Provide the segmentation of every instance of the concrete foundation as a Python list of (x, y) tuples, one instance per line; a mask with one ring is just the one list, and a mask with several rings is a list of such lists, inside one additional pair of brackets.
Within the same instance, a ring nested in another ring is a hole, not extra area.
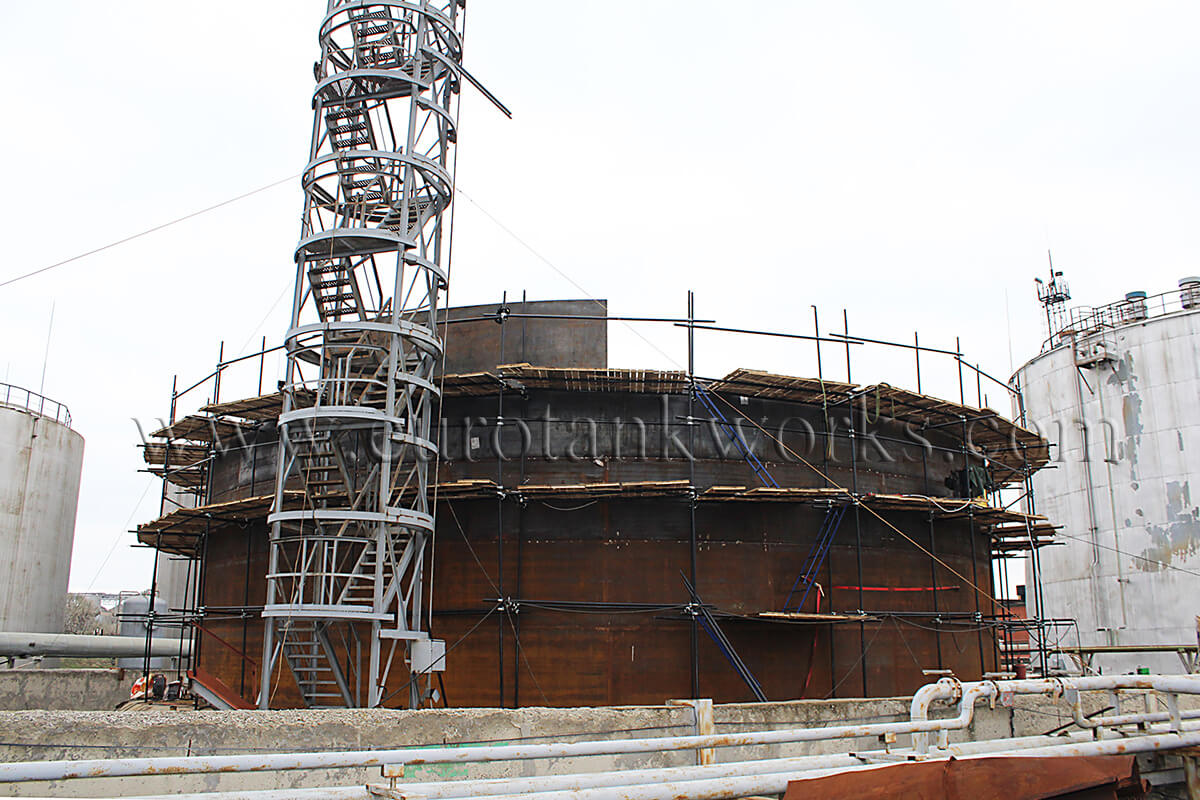
[(51, 711), (112, 711), (117, 704), (129, 699), (131, 685), (138, 675), (128, 671), (112, 669), (15, 669), (0, 671), (0, 711), (13, 711), (35, 709)]
[[(384, 748), (454, 744), (469, 746), (695, 734), (695, 719), (689, 706), (635, 706), (601, 708), (569, 708), (287, 711), (172, 712), (0, 712), (0, 760), (9, 761)], [(0, 796), (87, 796), (383, 783), (378, 768), (316, 771), (96, 779), (0, 786)], [(909, 698), (717, 705), (714, 710), (716, 733), (843, 724), (900, 721), (909, 719)], [(694, 765), (697, 754), (688, 751), (485, 764), (435, 764), (409, 768), (405, 780), (439, 780), (467, 777), (527, 776), (566, 772)], [(974, 726), (950, 737), (954, 741), (1046, 733), (1071, 721), (1065, 706), (1044, 698), (1018, 697), (1015, 709), (977, 707)], [(716, 750), (717, 762), (882, 748), (876, 738)], [(900, 737), (895, 747), (908, 746), (907, 737)], [(952, 712), (939, 708), (938, 717)]]

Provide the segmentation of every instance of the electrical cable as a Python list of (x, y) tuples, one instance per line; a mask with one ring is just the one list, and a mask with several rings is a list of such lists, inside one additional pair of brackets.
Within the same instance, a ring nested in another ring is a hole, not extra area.
[(862, 650), (860, 656), (837, 683), (833, 685), (830, 691), (823, 699), (829, 699), (835, 694), (837, 690), (854, 672), (864, 660), (866, 656), (870, 651), (875, 641), (885, 626), (880, 625), (876, 630), (871, 639)]
[(668, 604), (642, 609), (605, 609), (593, 610), (574, 608), (569, 608), (557, 605), (526, 601), (520, 601), (520, 606), (551, 612), (606, 616), (611, 615), (654, 614), (672, 611), (682, 611), (687, 608), (689, 604)]
[(555, 511), (566, 512), (581, 510), (589, 507), (599, 502), (598, 500), (592, 500), (576, 506), (568, 507), (562, 507), (553, 505), (546, 501), (538, 501), (540, 505)]
[(900, 628), (895, 617), (889, 617), (891, 622), (911, 658), (918, 669), (922, 669), (923, 665), (917, 658), (908, 643), (906, 638)]
[(457, 516), (451, 501), (447, 501), (446, 506), (450, 511), (453, 518), (467, 548), (487, 581), (495, 593), (499, 597), (501, 593), (497, 585), (492, 579), (490, 575), (480, 560), (471, 544), (466, 536), (465, 531)]
[(107, 554), (91, 579), (85, 592), (90, 592), (96, 581), (106, 566), (111, 557), (127, 533), (129, 525), (136, 514), (153, 483), (155, 479), (151, 479), (147, 484), (126, 521), (120, 528)]
[[(444, 663), (449, 654), (467, 639), (472, 634), (493, 614), (502, 607), (498, 604), (490, 610), (454, 643), (446, 648), (440, 660)], [(378, 707), (382, 707), (385, 702), (400, 693), (407, 690), (419, 677), (426, 673), (415, 673), (409, 681), (399, 688), (380, 699)]]
[(534, 673), (531, 665), (523, 647), (520, 642), (517, 630), (511, 616), (506, 614), (505, 616), (513, 632), (515, 645), (525, 664), (530, 676), (547, 706), (552, 703), (542, 688)]
[(1118, 548), (1092, 542), (1091, 539), (1065, 533), (1059, 529), (1054, 535), (1088, 543), (1121, 555), (1163, 568), (1178, 571), (1190, 575), (1200, 577), (1200, 572), (1198, 572), (1175, 566), (1170, 563), (1137, 555), (1123, 551)]
[(215, 204), (190, 213), (80, 254), (11, 278), (0, 283), (1, 288), (35, 276), (142, 237), (249, 197), (300, 177), (299, 173), (273, 182)]

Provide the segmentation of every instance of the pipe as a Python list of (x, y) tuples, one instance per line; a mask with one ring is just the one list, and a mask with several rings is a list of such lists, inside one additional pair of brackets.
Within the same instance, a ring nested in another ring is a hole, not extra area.
[[(536, 776), (532, 777), (419, 782), (392, 786), (388, 789), (396, 795), (417, 800), (450, 800), (497, 794), (521, 794), (560, 790), (581, 790), (588, 787), (628, 785), (771, 773), (793, 769), (801, 771), (834, 767), (843, 762), (849, 768), (897, 753), (875, 750), (854, 753), (738, 762), (702, 767), (695, 766)], [(266, 800), (303, 800), (328, 797), (338, 800), (352, 800), (369, 797), (368, 789), (360, 786), (279, 790), (255, 790), (189, 793), (132, 797), (125, 800)], [(1090, 733), (1076, 732), (1063, 736), (1042, 735), (1001, 740), (1013, 750), (1059, 744), (1065, 740), (1090, 741)], [(953, 744), (945, 754), (961, 758), (965, 755), (987, 754), (995, 750), (1000, 740)]]
[[(563, 790), (577, 790), (605, 786), (625, 786), (642, 784), (767, 774), (794, 770), (799, 772), (817, 769), (848, 769), (891, 757), (902, 751), (873, 750), (850, 753), (733, 762), (701, 767), (695, 766), (609, 771), (598, 773), (581, 773), (514, 778), (425, 782), (403, 784), (391, 787), (392, 791), (412, 800), (455, 800), (498, 794), (521, 794)], [(1046, 735), (963, 743), (950, 747), (943, 755), (958, 757), (989, 753), (1002, 743), (1014, 750), (1060, 744), (1066, 739), (1077, 739), (1081, 742), (1090, 741), (1090, 735), (1084, 732), (1075, 732), (1065, 737)]]
[[(910, 706), (910, 719), (914, 721), (927, 720), (929, 708), (934, 701), (951, 701), (962, 700), (962, 683), (951, 677), (939, 679), (935, 684), (927, 684), (914, 693)], [(914, 750), (921, 753), (928, 752), (928, 733), (917, 733), (912, 736)]]
[[(877, 763), (878, 759), (895, 758), (904, 751), (877, 751), (741, 762), (704, 767), (685, 767), (515, 778), (429, 782), (396, 785), (387, 788), (393, 796), (422, 800), (450, 800), (505, 795), (519, 796), (567, 789), (580, 790), (605, 786), (631, 786), (668, 782), (690, 782), (727, 776), (731, 777), (785, 773), (797, 779), (888, 765)], [(1044, 750), (1093, 743), (1090, 732), (1079, 731), (1066, 735), (1045, 735), (959, 743), (927, 760), (1005, 755), (1018, 756), (1039, 750), (1038, 756), (1057, 755)], [(304, 800), (322, 798), (338, 800), (365, 800), (379, 796), (364, 785), (280, 790), (240, 790), (129, 797), (125, 800)]]
[[(543, 791), (536, 794), (537, 800), (673, 800), (682, 796), (695, 800), (725, 800), (753, 795), (782, 794), (793, 781), (817, 778), (854, 771), (874, 770), (896, 765), (891, 763), (860, 764), (850, 767), (828, 767), (801, 771), (789, 770), (756, 775), (659, 782), (586, 788), (581, 790)], [(1024, 750), (997, 750), (985, 756), (1052, 757), (1076, 757), (1129, 754), (1169, 750), (1200, 745), (1200, 732), (1185, 734), (1164, 734), (1098, 742), (1074, 743)], [(224, 800), (243, 797), (258, 800), (281, 800), (285, 797), (318, 796), (315, 789), (311, 795), (291, 789), (291, 793), (213, 793), (201, 797)], [(341, 787), (335, 796), (341, 798), (370, 797), (370, 790), (365, 787), (360, 791), (355, 787)], [(529, 796), (524, 793), (478, 795), (475, 800), (518, 800)], [(392, 796), (417, 799), (421, 794), (389, 790)], [(986, 757), (981, 754), (969, 758)]]
[[(999, 692), (1061, 695), (1064, 690), (1153, 689), (1160, 692), (1200, 694), (1200, 676), (1133, 676), (1101, 676), (1073, 679), (1040, 679), (1013, 681), (987, 681), (962, 684), (958, 716), (948, 719), (767, 731), (732, 734), (525, 745), (505, 745), (469, 748), (445, 747), (360, 751), (145, 758), (125, 759), (0, 763), (0, 782), (142, 775), (340, 768), (408, 764), (476, 762), (629, 753), (678, 751), (691, 749), (789, 743), (898, 734), (917, 734), (966, 728), (971, 722), (976, 700), (996, 697)], [(928, 706), (936, 697), (955, 694), (954, 682), (948, 682), (939, 689), (923, 687), (913, 700), (917, 713), (927, 712)]]
[[(682, 796), (695, 800), (724, 800), (754, 795), (780, 794), (787, 791), (789, 783), (798, 780), (848, 772), (878, 769), (894, 765), (886, 763), (875, 763), (846, 768), (827, 768), (803, 772), (787, 771), (749, 776), (656, 783), (585, 789), (581, 791), (559, 791), (541, 792), (536, 795), (537, 800), (673, 800)], [(988, 755), (995, 756), (1015, 755), (1033, 757), (1066, 757), (1128, 754), (1176, 749), (1200, 744), (1200, 732), (1186, 734), (1164, 734), (1133, 739), (1060, 745), (1013, 752), (1001, 750)], [(517, 800), (528, 796), (520, 794), (478, 796), (475, 800)]]
[[(15, 632), (0, 632), (0, 657), (60, 656), (65, 657), (143, 657), (146, 653), (146, 638), (139, 636), (108, 636)], [(190, 641), (173, 638), (153, 638), (149, 655), (157, 657), (190, 657)]]
[(873, 737), (889, 734), (904, 734), (966, 728), (972, 720), (974, 701), (994, 687), (990, 683), (965, 690), (958, 716), (950, 719), (762, 731), (728, 734), (527, 745), (504, 745), (485, 747), (445, 747), (355, 751), (208, 756), (186, 756), (119, 759), (65, 760), (0, 764), (0, 782), (145, 775), (319, 769), (410, 764), (475, 762), (672, 751)]

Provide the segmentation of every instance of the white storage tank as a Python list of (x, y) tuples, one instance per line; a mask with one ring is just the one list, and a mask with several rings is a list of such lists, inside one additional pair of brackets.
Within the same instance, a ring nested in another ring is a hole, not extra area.
[(84, 447), (84, 438), (70, 428), (70, 416), (65, 406), (18, 387), (0, 384), (0, 631), (61, 633), (70, 566)]
[[(1101, 308), (1077, 309), (1054, 320), (1050, 345), (1016, 372), (1012, 383), (1022, 390), (1028, 422), (1052, 442), (1052, 467), (1033, 476), (1037, 510), (1062, 527), (1055, 545), (1039, 551), (1045, 617), (1076, 619), (1079, 633), (1058, 628), (1059, 645), (1116, 648), (1169, 644), (1196, 645), (1200, 600), (1200, 278), (1186, 278), (1178, 290), (1150, 297), (1144, 292), (1130, 292), (1123, 300)], [(1177, 653), (1101, 652), (1091, 664), (1108, 675), (1147, 667), (1154, 672), (1182, 672), (1183, 664)]]

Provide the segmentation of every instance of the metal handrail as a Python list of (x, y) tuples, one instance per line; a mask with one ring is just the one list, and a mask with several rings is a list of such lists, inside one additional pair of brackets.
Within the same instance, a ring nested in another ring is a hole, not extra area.
[(69, 427), (71, 426), (71, 416), (67, 407), (63, 404), (21, 387), (0, 382), (0, 406), (26, 410)]
[(1049, 343), (1053, 346), (1057, 338), (1067, 330), (1080, 336), (1128, 324), (1184, 311), (1200, 309), (1200, 284), (1188, 284), (1172, 290), (1144, 297), (1126, 298), (1098, 307), (1080, 306), (1069, 309), (1066, 319), (1058, 320)]

